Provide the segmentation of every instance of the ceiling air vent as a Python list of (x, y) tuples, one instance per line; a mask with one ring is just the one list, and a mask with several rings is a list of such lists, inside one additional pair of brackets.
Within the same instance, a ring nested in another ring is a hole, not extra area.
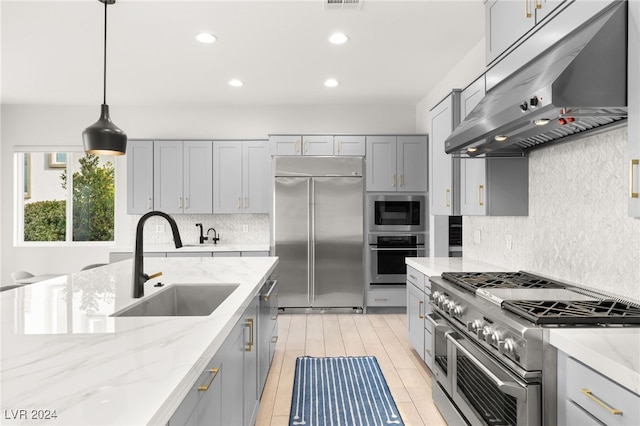
[(362, 8), (362, 0), (323, 0), (325, 10), (354, 10)]

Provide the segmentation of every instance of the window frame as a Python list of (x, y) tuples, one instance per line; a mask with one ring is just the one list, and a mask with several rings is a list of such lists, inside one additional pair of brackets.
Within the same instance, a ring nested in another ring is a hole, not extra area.
[[(115, 245), (116, 234), (115, 229), (116, 217), (116, 207), (114, 202), (114, 220), (113, 239), (109, 241), (73, 241), (73, 179), (69, 179), (66, 191), (66, 201), (65, 214), (66, 220), (65, 241), (24, 241), (24, 208), (27, 198), (24, 191), (24, 180), (26, 176), (23, 170), (24, 157), (19, 156), (18, 154), (42, 154), (46, 162), (50, 160), (49, 156), (52, 152), (57, 154), (66, 153), (66, 166), (62, 167), (58, 164), (55, 168), (66, 168), (68, 172), (67, 176), (71, 177), (78, 168), (73, 162), (75, 154), (84, 154), (85, 152), (77, 146), (14, 146), (13, 153), (14, 172), (13, 187), (13, 212), (14, 224), (13, 247), (49, 247), (111, 247)], [(116, 190), (116, 156), (112, 156), (111, 162), (114, 168), (114, 198)], [(30, 199), (34, 183), (30, 179), (29, 186), (29, 197)], [(33, 155), (30, 155), (29, 169), (32, 170)]]

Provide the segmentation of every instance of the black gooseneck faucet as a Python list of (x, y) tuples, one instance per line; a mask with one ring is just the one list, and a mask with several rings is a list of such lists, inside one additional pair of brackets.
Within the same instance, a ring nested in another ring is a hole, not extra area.
[(161, 275), (160, 273), (150, 276), (144, 273), (143, 254), (143, 233), (144, 225), (147, 219), (153, 216), (159, 216), (165, 218), (169, 223), (171, 227), (176, 248), (180, 248), (183, 246), (177, 225), (174, 219), (166, 213), (159, 211), (152, 211), (143, 215), (140, 219), (137, 226), (134, 260), (133, 283), (133, 298), (139, 298), (144, 296), (144, 283), (151, 278)]
[(207, 230), (207, 238), (209, 234), (209, 231), (213, 231), (214, 233), (214, 235), (212, 239), (211, 239), (215, 245), (220, 240), (219, 235), (218, 235), (216, 230), (212, 227)]
[(204, 236), (203, 225), (202, 223), (197, 223), (194, 225), (200, 228), (199, 244), (204, 244), (204, 240), (205, 242), (208, 238)]

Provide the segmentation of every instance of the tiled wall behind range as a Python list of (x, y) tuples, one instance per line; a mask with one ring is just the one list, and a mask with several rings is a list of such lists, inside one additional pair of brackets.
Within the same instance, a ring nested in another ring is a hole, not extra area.
[[(628, 178), (628, 161), (626, 157), (627, 131), (625, 127), (530, 153), (529, 170), (529, 217), (465, 217), (463, 223), (463, 256), (478, 259), (507, 268), (527, 270), (640, 300), (640, 220), (627, 217)], [(508, 249), (508, 240), (512, 240), (512, 247)]]
[[(269, 243), (269, 214), (220, 214), (206, 215), (172, 215), (178, 226), (183, 244), (197, 244), (199, 240), (199, 228), (194, 225), (202, 222), (205, 234), (212, 226), (220, 236), (220, 243)], [(167, 221), (159, 217), (150, 217), (145, 224), (144, 233), (144, 244), (173, 243), (171, 230)], [(140, 216), (127, 216), (131, 219), (129, 235), (135, 236), (136, 227)], [(157, 232), (156, 225), (164, 225), (164, 232)], [(243, 225), (247, 225), (248, 231), (243, 232)], [(135, 243), (135, 239), (131, 239), (130, 246)]]

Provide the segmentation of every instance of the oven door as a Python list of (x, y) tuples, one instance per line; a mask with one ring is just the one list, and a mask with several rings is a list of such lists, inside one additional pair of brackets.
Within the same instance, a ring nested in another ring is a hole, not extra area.
[(541, 387), (539, 383), (528, 383), (514, 375), (504, 366), (483, 351), (461, 334), (448, 334), (447, 338), (451, 351), (449, 355), (452, 365), (451, 377), (453, 402), (472, 425), (541, 425)]
[(452, 368), (452, 364), (447, 336), (455, 331), (448, 322), (440, 317), (438, 313), (431, 313), (425, 317), (430, 324), (432, 329), (432, 339), (433, 365), (432, 373), (435, 379), (449, 396), (451, 396), (452, 388), (451, 374)]
[(377, 245), (370, 245), (370, 252), (371, 284), (378, 285), (392, 284), (393, 285), (402, 285), (406, 284), (406, 263), (405, 259), (408, 257), (425, 257), (425, 247), (421, 246), (409, 248), (403, 247), (381, 247)]

